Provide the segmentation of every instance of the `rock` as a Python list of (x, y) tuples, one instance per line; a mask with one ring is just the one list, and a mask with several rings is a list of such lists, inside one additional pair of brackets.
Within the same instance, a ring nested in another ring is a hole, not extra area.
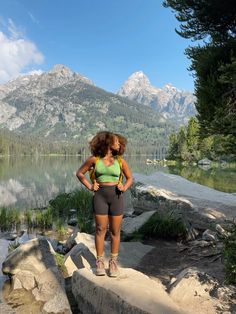
[(141, 213), (145, 211), (159, 210), (160, 211), (173, 210), (182, 207), (191, 209), (191, 203), (184, 199), (179, 198), (172, 193), (163, 189), (158, 189), (153, 186), (138, 183), (132, 187), (131, 191), (133, 198), (133, 205), (136, 213)]
[(187, 229), (186, 241), (191, 241), (195, 240), (198, 235), (199, 235), (199, 231), (194, 228), (191, 226), (187, 226), (186, 231)]
[(29, 234), (28, 234), (26, 230), (24, 230), (22, 234), (19, 238), (17, 242), (20, 244), (22, 244), (34, 238), (33, 237), (33, 236)]
[(59, 244), (56, 249), (56, 252), (60, 254), (64, 254), (63, 255), (67, 253), (65, 252), (68, 252), (67, 248), (62, 244)]
[(83, 243), (79, 243), (73, 247), (69, 253), (65, 256), (65, 260), (64, 264), (67, 270), (68, 276), (72, 276), (74, 271), (75, 271), (82, 268), (86, 268), (90, 270), (96, 267), (96, 255), (95, 250), (88, 247)]
[(231, 299), (235, 298), (236, 294), (236, 287), (232, 286), (226, 286), (222, 287), (219, 287), (216, 291), (216, 297), (220, 300), (224, 301), (225, 302), (230, 302), (231, 300)]
[(9, 241), (13, 241), (19, 236), (15, 233), (6, 233), (5, 235), (4, 233), (4, 238)]
[(95, 276), (92, 272), (84, 268), (74, 272), (72, 278), (72, 291), (82, 313), (90, 314), (99, 313), (97, 314), (112, 313), (147, 314), (147, 313), (160, 314), (175, 314), (179, 313), (183, 314), (187, 312), (177, 307), (165, 291), (164, 286), (159, 282), (152, 280), (147, 276), (139, 272), (129, 268), (121, 270), (120, 276), (116, 278), (110, 278), (106, 276), (102, 277)]
[(12, 282), (12, 286), (13, 290), (22, 289), (23, 288), (22, 285), (21, 281), (16, 277), (14, 275)]
[(198, 161), (198, 164), (201, 165), (210, 165), (212, 161), (207, 158), (205, 158), (203, 159)]
[(121, 229), (122, 232), (127, 235), (131, 234), (139, 229), (142, 225), (146, 223), (156, 211), (148, 211), (150, 212), (145, 212), (140, 215), (133, 218), (129, 217), (123, 219)]
[[(78, 244), (73, 247), (71, 251), (66, 254), (65, 259), (65, 265), (67, 269), (68, 274), (72, 275), (75, 270), (82, 268), (93, 269), (95, 266), (95, 261), (96, 253), (94, 240), (94, 236), (89, 234), (83, 233), (78, 232), (76, 236), (75, 233), (72, 237), (74, 242)], [(139, 263), (143, 257), (145, 255), (153, 249), (153, 247), (149, 245), (145, 245), (139, 242), (120, 242), (119, 255), (119, 264), (123, 267), (137, 267)], [(104, 243), (104, 250), (105, 260), (109, 257), (110, 253), (110, 242), (106, 241)]]
[[(27, 290), (30, 290), (34, 288), (36, 284), (34, 275), (29, 271), (19, 271), (14, 277), (13, 275), (14, 283), (14, 289), (19, 289), (23, 288)], [(21, 288), (15, 288), (15, 281), (18, 282), (18, 280), (21, 284)]]
[(202, 235), (202, 239), (207, 241), (211, 241), (215, 242), (217, 241), (217, 237), (216, 232), (212, 231), (208, 229), (204, 231)]
[(190, 246), (197, 247), (203, 247), (201, 248), (213, 245), (208, 241), (202, 240), (193, 240), (195, 241), (191, 241), (189, 242)]
[(31, 291), (37, 301), (45, 302), (43, 309), (48, 313), (70, 313), (70, 307), (65, 292), (65, 288), (64, 280), (58, 271), (57, 266), (46, 270), (38, 276), (36, 278), (37, 283), (37, 287)]
[(78, 219), (74, 217), (73, 217), (69, 219), (67, 223), (67, 224), (72, 226), (76, 226), (78, 222)]
[(41, 238), (31, 240), (21, 245), (10, 254), (7, 257), (2, 266), (2, 269), (5, 274), (13, 275), (13, 281), (14, 289), (19, 289), (23, 288), (30, 291), (33, 287), (32, 293), (37, 300), (45, 303), (43, 307), (43, 313), (71, 313), (70, 306), (65, 292), (64, 283), (64, 279), (57, 268), (54, 256), (55, 252), (50, 243), (46, 238), (41, 237)]
[(7, 304), (3, 303), (0, 303), (0, 313), (5, 314), (17, 314), (17, 312), (13, 309), (12, 308), (12, 307)]
[(224, 230), (220, 224), (217, 224), (216, 226), (216, 230), (218, 233), (220, 235), (225, 238), (230, 234), (225, 230)]
[(66, 247), (69, 251), (74, 245), (78, 244), (76, 242), (76, 238), (77, 234), (79, 231), (80, 230), (76, 227), (71, 234), (67, 240), (65, 244)]
[(153, 161), (149, 159), (146, 159), (146, 164), (153, 164)]
[(177, 277), (176, 281), (171, 284), (169, 290), (171, 298), (175, 301), (178, 305), (183, 307), (191, 313), (202, 313), (215, 314), (216, 307), (220, 305), (220, 301), (210, 296), (215, 290), (218, 286), (218, 282), (214, 279), (205, 273), (199, 271), (195, 268), (187, 268), (180, 273)]
[(44, 304), (43, 309), (43, 313), (48, 313), (50, 314), (55, 313), (62, 314), (60, 313), (66, 314), (70, 314), (72, 313), (68, 302), (66, 298), (62, 298), (57, 294)]
[(175, 217), (181, 217), (186, 226), (190, 225), (192, 228), (200, 230), (211, 229), (215, 230), (215, 226), (219, 224), (227, 230), (227, 226), (230, 225), (236, 216), (236, 199), (235, 195), (218, 191), (196, 183), (191, 182), (179, 176), (160, 172), (156, 172), (151, 175), (147, 176), (140, 174), (134, 174), (135, 179), (136, 181), (130, 189), (133, 197), (133, 206), (136, 214), (140, 214), (144, 212), (155, 210), (161, 213), (171, 214)]
[(61, 275), (57, 267), (53, 267), (46, 270), (40, 274), (36, 277), (37, 287), (31, 291), (37, 301), (45, 302), (43, 309), (46, 313), (71, 313), (70, 306), (66, 295), (64, 279)]
[(56, 265), (53, 255), (55, 252), (49, 242), (46, 239), (42, 238), (40, 239), (34, 239), (27, 242), (21, 245), (8, 255), (2, 265), (2, 270), (4, 274), (9, 274), (14, 275), (23, 270), (29, 271), (34, 274), (38, 274), (51, 267), (55, 267)]
[(53, 239), (47, 238), (47, 239), (51, 244), (55, 252), (56, 250), (57, 252), (57, 249), (59, 241), (55, 239)]

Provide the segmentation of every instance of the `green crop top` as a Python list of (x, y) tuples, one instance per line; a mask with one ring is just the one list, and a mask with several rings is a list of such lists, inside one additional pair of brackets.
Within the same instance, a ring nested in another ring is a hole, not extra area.
[(121, 170), (120, 167), (118, 160), (115, 158), (113, 164), (109, 166), (106, 166), (103, 161), (102, 159), (99, 159), (96, 165), (95, 174), (95, 176), (98, 182), (118, 182), (119, 180)]

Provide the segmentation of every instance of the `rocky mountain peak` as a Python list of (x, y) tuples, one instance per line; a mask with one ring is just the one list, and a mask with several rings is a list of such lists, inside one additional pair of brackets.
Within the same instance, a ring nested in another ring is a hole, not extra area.
[(50, 77), (52, 76), (55, 78), (57, 78), (62, 81), (65, 80), (65, 82), (69, 80), (74, 80), (76, 79), (85, 83), (92, 84), (94, 83), (87, 78), (78, 73), (74, 72), (69, 68), (61, 64), (55, 64), (52, 69), (45, 73), (46, 76), (50, 75)]
[(151, 86), (150, 82), (147, 76), (141, 71), (136, 71), (138, 72), (135, 72), (131, 75), (128, 78), (124, 83), (118, 92), (118, 95), (127, 97), (126, 96), (128, 95), (129, 96), (132, 94), (138, 92), (136, 91), (141, 91), (147, 89), (149, 89)]
[(141, 70), (132, 74), (124, 83), (118, 92), (118, 96), (119, 95), (138, 102), (143, 105), (151, 107), (158, 112), (165, 114), (166, 118), (179, 117), (180, 120), (185, 118), (196, 114), (195, 106), (194, 105), (195, 99), (192, 93), (179, 90), (170, 83), (166, 84), (163, 88), (159, 88), (152, 86), (148, 78)]
[(67, 67), (61, 64), (57, 64), (55, 65), (54, 65), (52, 69), (48, 71), (49, 74), (58, 75), (69, 77), (73, 75), (73, 72)]
[(132, 84), (134, 86), (146, 86), (150, 85), (150, 82), (147, 76), (141, 71), (136, 71), (138, 72), (135, 72), (131, 75), (130, 75), (128, 79), (125, 83), (126, 84)]
[(168, 83), (164, 85), (162, 89), (162, 91), (170, 94), (182, 93), (183, 91), (180, 90), (175, 87), (170, 83)]

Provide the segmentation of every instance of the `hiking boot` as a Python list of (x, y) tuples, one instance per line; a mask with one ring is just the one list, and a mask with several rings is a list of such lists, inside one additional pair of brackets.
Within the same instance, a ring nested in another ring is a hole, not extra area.
[(110, 277), (117, 277), (119, 274), (119, 270), (117, 265), (117, 261), (114, 259), (110, 259), (109, 262), (109, 269), (108, 273)]
[(96, 262), (96, 275), (98, 276), (102, 276), (106, 274), (105, 271), (105, 267), (103, 259), (97, 259)]

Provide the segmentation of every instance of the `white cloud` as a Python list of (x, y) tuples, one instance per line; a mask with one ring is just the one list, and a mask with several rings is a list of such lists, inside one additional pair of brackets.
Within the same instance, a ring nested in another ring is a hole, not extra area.
[(39, 22), (31, 12), (29, 11), (28, 13), (33, 23), (38, 24), (39, 24)]
[(8, 19), (8, 28), (9, 36), (1, 31), (0, 32), (0, 83), (3, 83), (9, 80), (22, 74), (22, 72), (26, 72), (29, 66), (33, 66), (37, 64), (41, 64), (44, 60), (44, 55), (40, 52), (35, 44), (24, 36), (21, 30), (15, 26), (12, 20)]
[(23, 31), (16, 27), (14, 23), (11, 19), (8, 19), (8, 27), (7, 27), (10, 34), (10, 38), (13, 39), (18, 39), (22, 37), (23, 37)]
[(33, 70), (26, 73), (23, 73), (23, 75), (40, 75), (44, 72), (40, 69), (38, 70)]

